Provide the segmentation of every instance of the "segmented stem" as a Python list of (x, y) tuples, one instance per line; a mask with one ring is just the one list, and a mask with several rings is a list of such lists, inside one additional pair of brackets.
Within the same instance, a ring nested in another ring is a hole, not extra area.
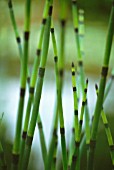
[(110, 57), (111, 48), (113, 36), (114, 24), (114, 2), (113, 4), (110, 17), (109, 24), (107, 39), (106, 44), (105, 52), (104, 56), (104, 60), (102, 70), (100, 82), (99, 88), (99, 92), (97, 100), (95, 109), (94, 113), (94, 117), (92, 125), (91, 137), (90, 144), (89, 158), (88, 165), (88, 170), (94, 169), (93, 168), (93, 164), (95, 148), (96, 139), (98, 126), (99, 120), (101, 113), (103, 102), (105, 88), (106, 80), (108, 69)]

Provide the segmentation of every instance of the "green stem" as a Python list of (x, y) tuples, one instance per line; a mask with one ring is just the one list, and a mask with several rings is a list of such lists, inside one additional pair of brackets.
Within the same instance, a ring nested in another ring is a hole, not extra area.
[(89, 155), (88, 166), (88, 170), (94, 169), (93, 168), (94, 154), (95, 150), (95, 146), (97, 133), (99, 120), (101, 113), (103, 102), (105, 88), (106, 80), (108, 69), (110, 57), (111, 48), (113, 36), (114, 28), (114, 1), (113, 4), (110, 17), (108, 32), (106, 44), (104, 59), (102, 70), (100, 82), (99, 88), (99, 92), (97, 100), (95, 109), (94, 113), (94, 117), (92, 125), (91, 137), (90, 146)]
[(19, 159), (20, 149), (21, 133), (22, 126), (23, 112), (24, 106), (25, 92), (26, 88), (27, 72), (28, 55), (28, 45), (29, 39), (30, 23), (30, 14), (31, 0), (26, 0), (25, 13), (25, 26), (24, 30), (25, 28), (24, 37), (24, 51), (23, 56), (21, 62), (20, 85), (20, 95), (18, 107), (17, 118), (16, 129), (14, 142), (13, 146), (12, 157), (12, 169), (18, 169), (17, 166), (18, 168)]
[(4, 153), (1, 142), (0, 143), (0, 169), (3, 170), (7, 170), (7, 167), (6, 162), (4, 157)]
[(22, 164), (23, 156), (25, 145), (26, 136), (29, 122), (31, 109), (32, 104), (34, 96), (34, 91), (37, 78), (38, 69), (40, 61), (41, 52), (42, 44), (44, 33), (45, 26), (47, 17), (48, 15), (49, 5), (49, 1), (47, 0), (45, 4), (43, 15), (42, 24), (41, 23), (40, 34), (38, 43), (37, 52), (36, 50), (36, 55), (33, 66), (33, 69), (30, 81), (29, 96), (27, 106), (25, 118), (23, 132), (22, 136), (21, 149), (21, 155), (20, 159), (19, 168), (21, 169)]
[(24, 155), (23, 160), (22, 170), (26, 170), (27, 169), (30, 155), (31, 149), (34, 133), (35, 128), (37, 120), (38, 112), (39, 112), (39, 108), (41, 96), (43, 83), (43, 80), (45, 69), (47, 58), (49, 43), (50, 31), (51, 23), (52, 7), (52, 2), (50, 2), (49, 13), (49, 15), (47, 19), (46, 26), (44, 33), (43, 41), (43, 45), (40, 64), (39, 70), (38, 77), (34, 99), (32, 113), (30, 123), (28, 129), (27, 137), (26, 139)]

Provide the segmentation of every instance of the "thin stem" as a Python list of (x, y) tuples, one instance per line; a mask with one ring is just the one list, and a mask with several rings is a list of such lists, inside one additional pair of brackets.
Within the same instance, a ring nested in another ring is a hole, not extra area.
[(21, 169), (22, 163), (24, 150), (26, 137), (28, 127), (30, 116), (31, 109), (34, 96), (34, 91), (37, 78), (38, 69), (40, 61), (41, 52), (42, 44), (44, 33), (46, 22), (48, 14), (49, 6), (49, 1), (47, 0), (45, 4), (43, 15), (43, 17), (41, 25), (39, 38), (38, 45), (36, 52), (36, 55), (33, 66), (33, 69), (30, 81), (29, 96), (27, 104), (26, 114), (25, 117), (23, 130), (22, 137), (21, 147), (21, 151), (20, 164), (19, 166)]
[(7, 170), (7, 167), (4, 155), (4, 153), (1, 142), (0, 140), (0, 169), (3, 170)]
[(77, 161), (77, 159), (79, 155), (79, 149), (81, 138), (82, 126), (83, 122), (83, 118), (85, 107), (87, 104), (87, 92), (88, 84), (88, 80), (87, 78), (84, 90), (84, 97), (83, 95), (81, 110), (79, 122), (77, 131), (75, 131), (75, 144), (76, 144), (74, 152), (72, 157), (71, 170), (75, 169)]
[(108, 33), (107, 38), (105, 51), (103, 64), (101, 76), (99, 88), (99, 92), (97, 100), (95, 109), (94, 113), (94, 117), (92, 125), (91, 137), (90, 146), (89, 157), (88, 166), (88, 170), (89, 170), (93, 169), (93, 165), (94, 157), (95, 147), (97, 132), (99, 120), (101, 113), (103, 102), (105, 88), (106, 80), (108, 69), (110, 57), (111, 48), (113, 36), (114, 28), (113, 30), (114, 26), (114, 1), (113, 3), (110, 17), (109, 24)]
[[(107, 138), (110, 150), (110, 152), (112, 163), (112, 167), (114, 167), (114, 143), (111, 132), (107, 118), (107, 117), (102, 107), (101, 113), (101, 117), (104, 125)], [(95, 85), (96, 91), (97, 97), (98, 95), (98, 88), (97, 84)]]
[(47, 152), (46, 144), (45, 139), (43, 128), (42, 122), (40, 116), (40, 114), (38, 114), (37, 124), (39, 129), (40, 139), (41, 148), (42, 154), (44, 165), (45, 166), (46, 166)]
[(20, 95), (18, 107), (17, 118), (16, 129), (14, 142), (13, 146), (12, 157), (12, 169), (18, 169), (19, 158), (20, 150), (21, 133), (22, 126), (23, 112), (24, 106), (25, 92), (26, 88), (27, 72), (28, 55), (28, 45), (29, 39), (30, 23), (30, 14), (31, 4), (31, 0), (26, 0), (25, 13), (25, 26), (24, 30), (25, 28), (24, 37), (24, 49), (23, 56), (21, 61), (21, 65), (20, 82)]
[(70, 151), (69, 155), (68, 168), (70, 169), (71, 164), (72, 162), (72, 158), (75, 146), (75, 136), (77, 136), (78, 128), (78, 122), (79, 124), (78, 119), (78, 98), (77, 94), (76, 83), (75, 70), (74, 63), (72, 63), (72, 84), (73, 92), (74, 106), (74, 126), (73, 130), (75, 133), (76, 134), (72, 133), (72, 137), (70, 150), (69, 153)]
[(31, 149), (34, 133), (37, 120), (39, 109), (40, 102), (42, 90), (43, 83), (43, 79), (45, 72), (45, 68), (47, 60), (47, 57), (49, 45), (50, 30), (51, 24), (52, 7), (52, 3), (53, 3), (51, 0), (49, 10), (49, 15), (46, 22), (46, 27), (44, 33), (43, 41), (43, 45), (41, 57), (40, 65), (39, 69), (38, 78), (37, 82), (35, 95), (34, 97), (32, 113), (30, 123), (28, 129), (26, 141), (25, 146), (24, 157), (23, 161), (22, 170), (26, 170), (28, 166), (29, 160)]
[[(21, 39), (19, 34), (18, 27), (16, 21), (13, 7), (12, 0), (8, 0), (8, 4), (10, 15), (11, 20), (15, 35), (15, 36), (17, 43), (20, 57), (21, 61), (23, 56), (22, 46)], [(28, 77), (27, 76), (28, 83), (29, 85), (30, 76), (29, 78), (30, 74), (28, 69), (27, 71)]]

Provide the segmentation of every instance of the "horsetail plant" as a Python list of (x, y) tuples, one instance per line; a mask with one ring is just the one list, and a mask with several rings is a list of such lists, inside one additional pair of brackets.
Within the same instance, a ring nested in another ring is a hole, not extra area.
[(41, 121), (40, 112), (37, 119), (38, 130), (39, 128), (40, 141), (41, 145), (42, 155), (45, 168), (46, 166), (47, 154), (47, 150), (45, 138), (43, 130), (42, 119)]
[(105, 88), (106, 81), (107, 75), (109, 64), (111, 48), (113, 36), (114, 30), (114, 2), (113, 0), (113, 4), (112, 6), (110, 18), (109, 22), (109, 26), (108, 31), (106, 44), (104, 58), (103, 65), (102, 69), (100, 82), (99, 87), (99, 91), (98, 95), (95, 109), (94, 113), (94, 117), (92, 125), (91, 135), (90, 146), (89, 155), (88, 166), (88, 170), (94, 169), (93, 168), (93, 164), (95, 148), (96, 139), (98, 126), (99, 120), (101, 113), (103, 101)]
[(36, 92), (34, 98), (32, 113), (30, 123), (28, 129), (26, 140), (24, 153), (22, 167), (23, 170), (27, 169), (30, 155), (31, 148), (34, 134), (34, 132), (37, 120), (37, 116), (38, 116), (40, 100), (42, 91), (43, 81), (43, 80), (45, 69), (47, 58), (49, 43), (50, 31), (51, 23), (52, 9), (53, 1), (51, 0), (50, 3), (49, 12), (48, 17), (46, 23), (43, 40), (43, 44), (41, 58), (39, 70), (37, 83), (36, 88)]
[(80, 117), (77, 129), (76, 130), (78, 131), (75, 131), (75, 145), (74, 152), (72, 158), (71, 166), (71, 170), (75, 169), (77, 161), (77, 159), (79, 155), (79, 149), (81, 138), (82, 126), (83, 122), (83, 118), (85, 107), (87, 100), (87, 92), (88, 84), (88, 80), (87, 78), (84, 90), (84, 97), (83, 95), (81, 110)]
[[(11, 20), (15, 35), (18, 47), (19, 51), (20, 59), (22, 60), (23, 55), (22, 46), (21, 39), (19, 33), (18, 28), (15, 17), (13, 7), (12, 0), (8, 0), (8, 4), (10, 15)], [(27, 80), (29, 85), (30, 78), (29, 75), (30, 77), (29, 73), (30, 75), (29, 70), (27, 70), (28, 75)]]
[(66, 20), (67, 8), (67, 4), (65, 0), (61, 0), (63, 1), (60, 0), (60, 6), (61, 6), (60, 11), (60, 22), (61, 26), (60, 35), (60, 42), (59, 57), (59, 62), (58, 60), (59, 66), (58, 64), (59, 69), (60, 81), (60, 87), (62, 87), (63, 83), (64, 70), (65, 56), (65, 39), (66, 25)]
[(18, 46), (20, 57), (21, 59), (22, 57), (22, 47), (21, 40), (18, 29), (17, 24), (15, 18), (13, 7), (12, 0), (8, 0), (8, 4), (10, 15), (10, 19), (11, 17), (12, 24), (15, 34), (16, 39)]
[[(110, 150), (111, 157), (112, 163), (112, 168), (114, 168), (114, 144), (111, 132), (107, 118), (107, 117), (102, 107), (101, 113), (101, 117), (104, 125), (107, 138)], [(98, 88), (97, 84), (95, 85), (96, 91), (97, 97), (98, 95)]]
[[(104, 58), (99, 86), (99, 91), (97, 84), (96, 87), (97, 99), (93, 117), (93, 121), (90, 122), (87, 94), (88, 84), (88, 80), (85, 79), (85, 73), (83, 65), (84, 55), (85, 57), (84, 44), (85, 29), (84, 20), (84, 10), (78, 10), (77, 0), (72, 0), (72, 14), (73, 26), (75, 33), (75, 37), (77, 53), (77, 77), (74, 63), (72, 63), (71, 71), (72, 73), (73, 106), (73, 116), (72, 131), (70, 145), (67, 149), (66, 141), (67, 142), (65, 134), (64, 114), (63, 110), (64, 110), (62, 97), (64, 76), (65, 58), (65, 51), (66, 53), (65, 44), (66, 29), (67, 7), (67, 1), (65, 0), (60, 1), (60, 31), (59, 52), (57, 48), (57, 43), (55, 35), (55, 31), (52, 19), (53, 4), (53, 0), (45, 0), (42, 21), (40, 28), (39, 38), (36, 53), (36, 55), (34, 59), (31, 77), (29, 80), (29, 94), (25, 111), (25, 118), (23, 123), (23, 114), (25, 103), (25, 98), (26, 86), (29, 74), (28, 67), (29, 43), (30, 26), (31, 10), (31, 0), (26, 0), (25, 9), (24, 36), (23, 49), (16, 21), (13, 8), (12, 0), (8, 0), (9, 11), (10, 13), (10, 17), (18, 46), (20, 57), (21, 64), (20, 79), (20, 93), (17, 114), (17, 119), (14, 142), (13, 145), (11, 167), (12, 170), (27, 170), (35, 131), (35, 127), (37, 126), (39, 131), (41, 152), (44, 166), (43, 168), (46, 170), (53, 170), (57, 169), (57, 150), (59, 138), (58, 135), (58, 128), (59, 126), (60, 139), (61, 143), (62, 161), (62, 166), (63, 170), (77, 170), (81, 169), (81, 162), (82, 152), (85, 143), (87, 147), (86, 151), (87, 165), (87, 170), (92, 170), (93, 166), (95, 147), (97, 136), (98, 125), (100, 117), (101, 116), (104, 125), (110, 153), (112, 166), (114, 170), (114, 143), (113, 138), (107, 117), (104, 111), (104, 105), (103, 105), (110, 90), (114, 79), (114, 67), (112, 70), (111, 75), (109, 80), (106, 85), (106, 80), (108, 71), (110, 56), (112, 42), (114, 30), (114, 0), (113, 2), (109, 24), (108, 32), (105, 51)], [(48, 53), (50, 41), (50, 31), (51, 33), (52, 43), (54, 55), (54, 65), (56, 89), (55, 101), (52, 125), (52, 131), (48, 146), (46, 146), (46, 140), (44, 133), (43, 125), (40, 112), (39, 114), (40, 103), (44, 81), (45, 70), (47, 62)], [(10, 168), (6, 161), (4, 157), (5, 153), (3, 149), (1, 141), (0, 142), (0, 169), (5, 169)], [(81, 100), (81, 105), (79, 103)], [(84, 131), (82, 128), (83, 125)]]
[(26, 88), (27, 72), (28, 55), (28, 42), (29, 38), (30, 24), (30, 14), (31, 0), (26, 0), (25, 15), (25, 24), (24, 41), (24, 47), (23, 56), (21, 61), (21, 65), (20, 82), (20, 95), (18, 107), (17, 119), (16, 128), (15, 137), (13, 146), (12, 157), (12, 170), (14, 169), (18, 169), (19, 158), (20, 150), (21, 133), (22, 125), (23, 114), (24, 104), (25, 92)]
[(78, 11), (77, 2), (76, 0), (72, 0), (72, 9), (73, 23), (75, 34), (76, 43), (78, 56), (77, 58), (78, 64), (77, 70), (79, 74), (80, 84), (82, 90), (81, 91), (83, 92), (85, 80), (85, 76), (83, 66), (83, 61), (82, 57), (81, 48), (79, 36), (79, 22)]
[(52, 36), (52, 40), (54, 52), (55, 69), (56, 81), (56, 86), (57, 94), (56, 92), (57, 100), (57, 104), (56, 111), (55, 113), (57, 114), (55, 117), (55, 123), (54, 128), (55, 126), (54, 131), (56, 127), (57, 129), (57, 123), (56, 121), (59, 119), (56, 117), (57, 115), (58, 117), (58, 113), (57, 112), (59, 112), (60, 126), (61, 142), (62, 154), (63, 164), (63, 168), (64, 170), (67, 169), (67, 158), (66, 143), (65, 136), (64, 121), (63, 113), (62, 102), (61, 91), (62, 89), (61, 84), (62, 78), (61, 81), (58, 73), (59, 72), (58, 65), (58, 57), (57, 48), (55, 36), (54, 31), (54, 29), (53, 24), (51, 30)]
[(59, 88), (58, 70), (58, 57), (57, 48), (55, 35), (54, 30), (53, 22), (52, 21), (51, 28), (51, 34), (53, 47), (54, 55), (55, 70), (56, 84), (56, 98), (55, 105), (54, 114), (54, 118), (52, 130), (52, 137), (50, 141), (48, 155), (47, 160), (47, 164), (46, 168), (47, 170), (51, 168), (51, 166), (56, 166), (56, 156), (57, 144), (58, 138), (57, 133), (58, 117), (58, 106), (59, 108), (58, 103), (57, 96), (57, 92)]
[(78, 131), (78, 98), (77, 94), (76, 83), (75, 70), (74, 63), (72, 63), (72, 84), (73, 92), (74, 106), (74, 118), (73, 127), (72, 131), (73, 129), (71, 143), (69, 153), (68, 168), (70, 169), (71, 164), (72, 160), (73, 153), (75, 145), (75, 133), (73, 133)]
[(37, 54), (34, 61), (32, 74), (31, 77), (30, 81), (29, 96), (26, 110), (26, 114), (24, 122), (23, 132), (22, 137), (21, 147), (20, 168), (22, 163), (23, 158), (23, 154), (25, 145), (26, 136), (29, 123), (29, 121), (31, 109), (32, 104), (34, 96), (34, 91), (37, 78), (37, 74), (40, 61), (41, 51), (43, 38), (45, 26), (48, 13), (49, 7), (49, 2), (50, 1), (46, 0), (46, 3), (44, 8), (43, 17), (41, 25), (40, 33), (39, 38), (38, 47), (36, 53)]

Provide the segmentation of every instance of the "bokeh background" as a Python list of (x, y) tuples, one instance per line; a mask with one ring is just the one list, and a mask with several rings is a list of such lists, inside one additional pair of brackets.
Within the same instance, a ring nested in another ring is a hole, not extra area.
[[(0, 129), (0, 137), (2, 141), (3, 146), (6, 152), (7, 159), (10, 163), (11, 156), (9, 155), (7, 151), (11, 151), (13, 139), (15, 131), (16, 118), (17, 108), (19, 93), (19, 84), (20, 62), (19, 57), (18, 50), (8, 10), (7, 0), (0, 0), (0, 118), (4, 111), (4, 115)], [(84, 9), (85, 13), (85, 29), (84, 48), (85, 52), (84, 61), (84, 67), (86, 75), (89, 79), (89, 87), (88, 98), (89, 102), (90, 114), (92, 115), (94, 109), (96, 98), (94, 87), (95, 83), (99, 82), (100, 75), (105, 46), (111, 4), (111, 0), (86, 0), (81, 0), (77, 3), (80, 9)], [(71, 0), (66, 0), (66, 3), (68, 3), (67, 12), (66, 34), (65, 41), (65, 72), (63, 94), (63, 106), (66, 130), (67, 146), (69, 145), (69, 137), (71, 130), (72, 125), (73, 105), (72, 89), (71, 80), (71, 66), (72, 60), (77, 66), (77, 54), (74, 35), (72, 20), (71, 9)], [(48, 55), (47, 68), (41, 101), (40, 111), (43, 123), (46, 140), (47, 145), (48, 145), (50, 137), (54, 106), (55, 94), (55, 77), (54, 72), (53, 51), (51, 41)], [(29, 67), (32, 71), (32, 66), (36, 51), (39, 34), (39, 27), (42, 19), (42, 15), (44, 4), (44, 0), (32, 0), (31, 23), (30, 43), (29, 56)], [(101, 120), (99, 127), (97, 147), (95, 159), (95, 170), (101, 169), (106, 170), (111, 169), (111, 163), (109, 150), (107, 141), (103, 125)], [(39, 141), (38, 131), (36, 128), (36, 134), (34, 139), (33, 148), (33, 152), (31, 156), (31, 165), (30, 169), (37, 170), (43, 169), (43, 165)], [(23, 39), (24, 17), (25, 0), (13, 0), (14, 9), (17, 23), (18, 23), (19, 33)], [(113, 123), (114, 117), (113, 105), (114, 101), (113, 95), (114, 91), (114, 85), (113, 85), (107, 99), (105, 103), (105, 108), (112, 132), (114, 137)], [(54, 0), (54, 10), (53, 17), (58, 48), (59, 50), (60, 30), (60, 5), (58, 0)], [(109, 76), (111, 70), (114, 66), (114, 39), (111, 54), (111, 59), (110, 63)], [(85, 151), (82, 156), (82, 169), (84, 170), (86, 159), (85, 161)], [(60, 143), (59, 146), (59, 157), (61, 157), (60, 148)], [(58, 162), (62, 161), (60, 159)], [(37, 161), (37, 164), (34, 162)]]

